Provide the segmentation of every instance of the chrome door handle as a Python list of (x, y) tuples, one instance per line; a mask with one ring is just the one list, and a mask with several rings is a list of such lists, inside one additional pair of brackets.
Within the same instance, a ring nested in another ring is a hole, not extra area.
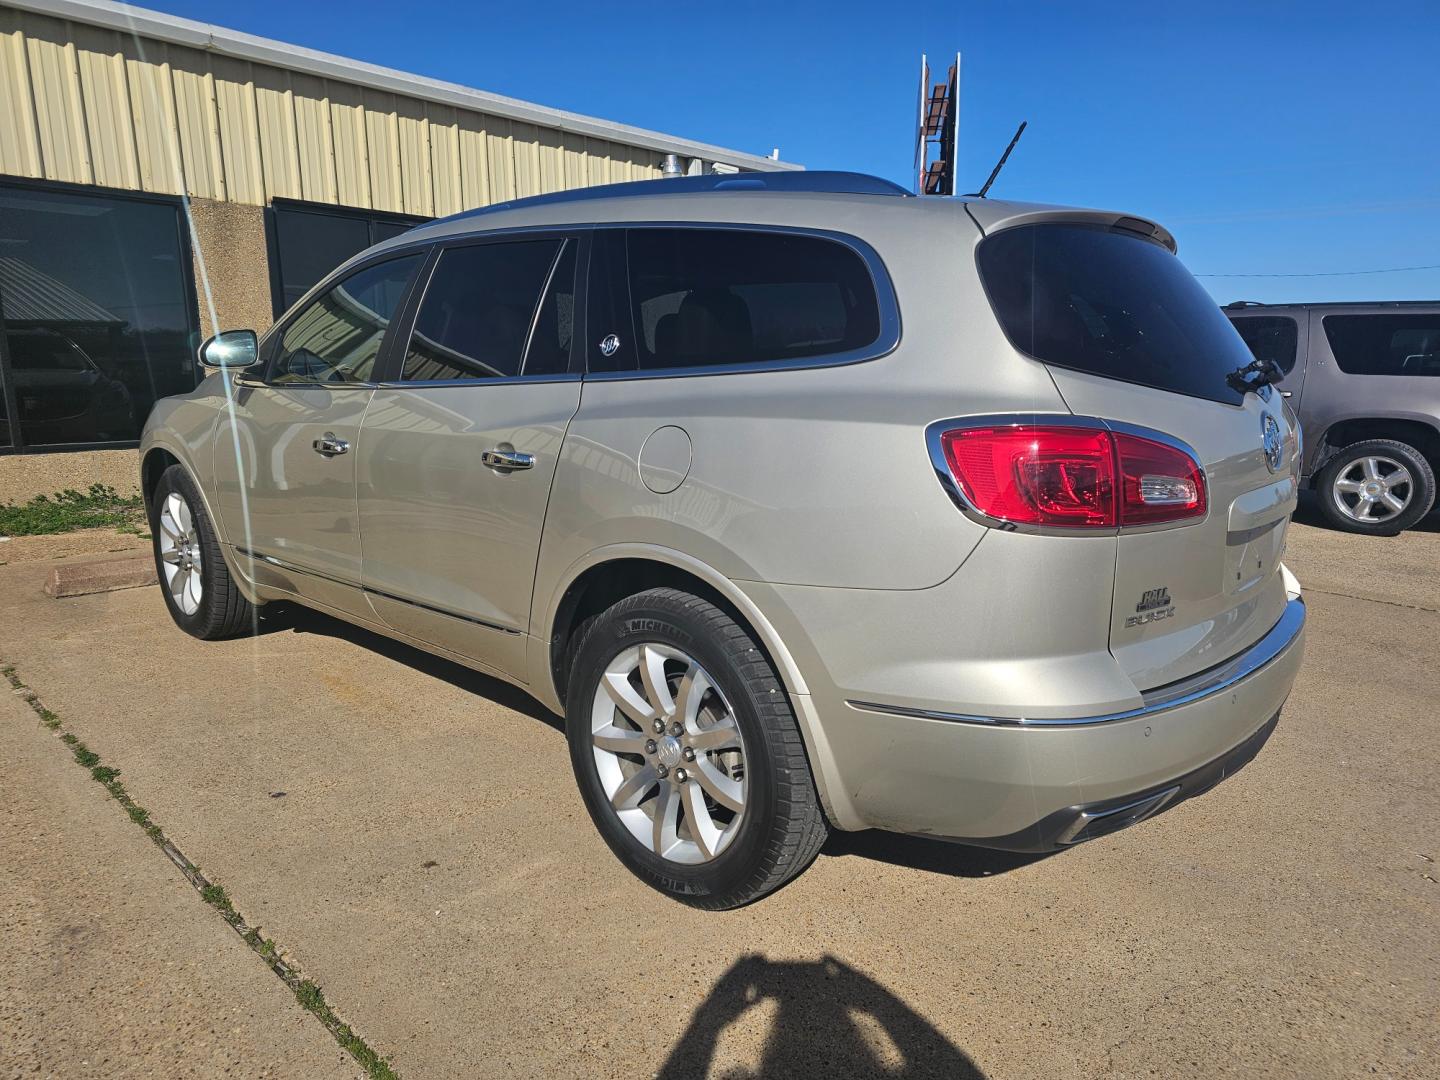
[(534, 466), (535, 460), (532, 454), (510, 450), (492, 449), (483, 452), (481, 456), (482, 463), (489, 467), (500, 469), (513, 470), (528, 469)]
[(1288, 399), (1293, 397), (1293, 391), (1282, 390), (1280, 391), (1282, 398)]
[(331, 457), (347, 453), (349, 449), (349, 443), (345, 440), (336, 437), (333, 432), (326, 432), (323, 436), (314, 440), (312, 446), (315, 452), (327, 457)]

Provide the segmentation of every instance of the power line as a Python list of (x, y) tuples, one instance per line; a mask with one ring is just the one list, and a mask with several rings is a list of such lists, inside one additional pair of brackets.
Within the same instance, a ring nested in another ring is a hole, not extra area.
[(1368, 275), (1440, 269), (1440, 264), (1422, 265), (1354, 271), (1301, 273), (1207, 273), (1195, 274), (1196, 277), (1209, 278), (1301, 278)]

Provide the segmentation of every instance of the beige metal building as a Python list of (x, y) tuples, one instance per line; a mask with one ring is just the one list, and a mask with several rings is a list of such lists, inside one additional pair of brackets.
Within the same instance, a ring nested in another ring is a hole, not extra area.
[(104, 0), (0, 0), (0, 475), (0, 502), (93, 479), (131, 485), (134, 440), (154, 399), (195, 384), (194, 346), (216, 327), (263, 327), (329, 269), (369, 244), (425, 219), (511, 199), (577, 187), (700, 172), (795, 168), (799, 166), (528, 103)]

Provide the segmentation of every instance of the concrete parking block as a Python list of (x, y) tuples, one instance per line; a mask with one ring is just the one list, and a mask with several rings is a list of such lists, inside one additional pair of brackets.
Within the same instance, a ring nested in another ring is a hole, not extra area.
[(143, 555), (63, 564), (51, 567), (44, 586), (45, 594), (53, 598), (64, 598), (145, 586), (156, 584), (158, 579), (153, 558)]

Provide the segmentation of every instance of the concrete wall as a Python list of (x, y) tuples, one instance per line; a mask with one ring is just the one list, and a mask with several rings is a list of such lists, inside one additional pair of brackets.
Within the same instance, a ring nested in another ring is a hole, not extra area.
[(190, 206), (194, 268), (202, 338), (224, 329), (253, 329), (261, 333), (273, 322), (264, 208), (204, 199), (191, 199)]
[(39, 494), (50, 496), (67, 488), (85, 492), (92, 484), (99, 483), (112, 487), (122, 496), (138, 493), (139, 452), (134, 449), (4, 455), (0, 455), (0, 503), (22, 503)]

